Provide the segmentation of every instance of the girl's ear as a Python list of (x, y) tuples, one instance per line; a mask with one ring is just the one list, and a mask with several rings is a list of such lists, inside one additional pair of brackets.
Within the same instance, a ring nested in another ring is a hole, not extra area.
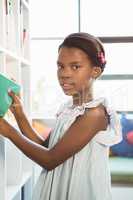
[(94, 66), (93, 69), (92, 74), (92, 78), (96, 79), (97, 78), (101, 75), (102, 71), (101, 67)]

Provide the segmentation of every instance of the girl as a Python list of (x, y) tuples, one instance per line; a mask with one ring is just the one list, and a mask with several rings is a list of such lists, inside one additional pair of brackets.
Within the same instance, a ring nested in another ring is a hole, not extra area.
[(33, 196), (33, 200), (111, 200), (110, 174), (108, 164), (108, 150), (110, 146), (121, 141), (121, 131), (119, 121), (116, 115), (116, 113), (109, 108), (107, 102), (104, 98), (94, 99), (92, 89), (94, 80), (100, 76), (104, 69), (106, 63), (104, 50), (100, 41), (95, 37), (86, 33), (76, 33), (68, 35), (59, 47), (57, 63), (57, 72), (59, 83), (65, 94), (72, 97), (72, 101), (66, 103), (62, 106), (57, 114), (57, 119), (55, 127), (51, 134), (48, 149), (43, 146), (44, 142), (42, 138), (34, 131), (27, 119), (20, 102), (19, 98), (10, 91), (10, 95), (13, 99), (11, 110), (15, 117), (20, 129), (23, 134), (19, 134), (18, 131), (2, 118), (0, 120), (0, 133), (11, 140), (21, 151), (34, 161), (40, 165), (43, 169), (38, 180)]

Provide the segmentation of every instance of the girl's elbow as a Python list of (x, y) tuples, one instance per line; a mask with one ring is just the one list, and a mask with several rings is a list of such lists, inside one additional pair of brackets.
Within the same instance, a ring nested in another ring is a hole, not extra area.
[(42, 165), (41, 166), (48, 171), (51, 171), (55, 169), (59, 164), (60, 163), (56, 160), (52, 158), (52, 157), (51, 155), (47, 161), (46, 160), (42, 162)]
[(57, 165), (50, 164), (46, 164), (44, 165), (40, 167), (42, 167), (48, 171), (50, 171), (54, 170), (57, 166)]
[(45, 162), (43, 159), (42, 167), (48, 171), (52, 171), (53, 170), (62, 163), (63, 162), (61, 162), (57, 159), (55, 159), (55, 156), (50, 153), (48, 153), (47, 161), (45, 158)]
[(50, 167), (52, 166), (48, 167), (47, 166), (47, 171), (51, 171), (55, 169), (57, 167), (52, 167), (54, 166)]

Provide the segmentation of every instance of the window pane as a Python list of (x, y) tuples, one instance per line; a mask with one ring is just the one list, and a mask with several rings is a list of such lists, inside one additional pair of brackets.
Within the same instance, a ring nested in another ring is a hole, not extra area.
[(111, 105), (118, 111), (133, 111), (133, 94), (132, 92), (133, 80), (115, 80), (111, 81), (107, 80), (108, 81), (102, 80), (97, 80), (95, 83), (94, 92), (95, 90), (95, 96), (101, 97), (101, 96), (105, 97), (103, 96), (107, 97)]
[(39, 1), (41, 2), (36, 1), (32, 1), (31, 4), (31, 35), (33, 36), (52, 37), (50, 36), (59, 37), (63, 37), (72, 32), (77, 32), (78, 30), (78, 1), (76, 0), (66, 0), (68, 1), (57, 0), (55, 1), (51, 0), (43, 1)]
[(104, 73), (105, 74), (133, 74), (133, 61), (132, 57), (133, 47), (133, 43), (117, 43), (119, 44), (113, 43), (115, 44), (104, 44), (106, 54), (106, 58), (107, 62), (106, 67)]
[(57, 58), (57, 52), (58, 46), (61, 42), (62, 41), (52, 40), (33, 41), (31, 43), (31, 60), (32, 68), (31, 72), (32, 86), (32, 114), (34, 118), (42, 117), (43, 118), (54, 118), (57, 111), (61, 103), (67, 98), (62, 91), (58, 83), (57, 76), (57, 64), (56, 66)]
[(123, 35), (121, 36), (128, 35), (133, 35), (133, 28), (132, 24), (133, 14), (132, 7), (133, 9), (133, 1), (131, 0), (122, 1), (120, 0), (113, 0), (109, 1), (105, 0), (81, 0), (81, 31), (83, 31), (99, 36), (118, 36)]

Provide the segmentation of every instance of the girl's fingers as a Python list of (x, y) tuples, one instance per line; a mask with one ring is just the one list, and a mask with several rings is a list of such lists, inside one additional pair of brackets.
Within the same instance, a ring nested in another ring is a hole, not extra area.
[(8, 91), (9, 96), (12, 98), (14, 102), (17, 101), (17, 98), (14, 92), (10, 91)]

